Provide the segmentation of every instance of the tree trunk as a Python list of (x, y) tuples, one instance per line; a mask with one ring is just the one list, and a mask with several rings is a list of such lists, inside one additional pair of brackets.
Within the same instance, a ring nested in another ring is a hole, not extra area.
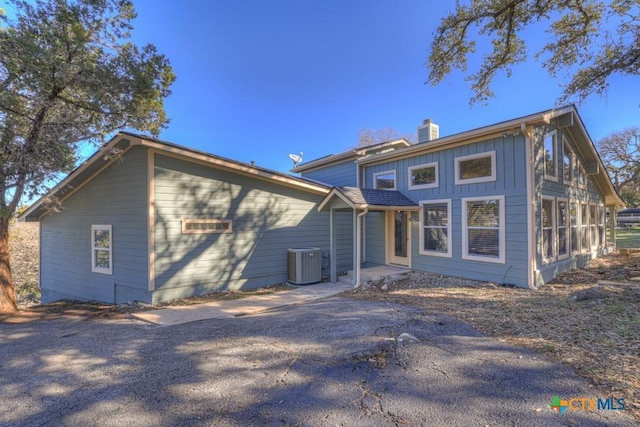
[(10, 218), (0, 218), (0, 313), (15, 313), (17, 308), (10, 266), (9, 241), (9, 228)]

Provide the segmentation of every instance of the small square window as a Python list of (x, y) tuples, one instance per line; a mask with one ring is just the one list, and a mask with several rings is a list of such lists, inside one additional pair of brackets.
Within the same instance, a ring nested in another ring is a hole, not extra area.
[(408, 168), (409, 190), (425, 189), (430, 188), (438, 188), (438, 165), (437, 161), (432, 163), (424, 164), (413, 166)]
[(496, 152), (492, 151), (465, 156), (455, 158), (455, 184), (457, 185), (496, 181)]
[(92, 272), (107, 274), (113, 274), (112, 255), (112, 225), (92, 225), (91, 229), (92, 237), (91, 235), (92, 255), (91, 259), (92, 265)]
[(390, 171), (379, 172), (374, 174), (374, 189), (392, 190), (396, 190), (396, 170), (388, 170)]

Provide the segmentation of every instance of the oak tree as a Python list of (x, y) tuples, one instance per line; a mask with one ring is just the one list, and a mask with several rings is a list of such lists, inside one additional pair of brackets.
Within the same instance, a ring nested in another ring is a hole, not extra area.
[(630, 208), (640, 206), (640, 127), (636, 126), (615, 132), (599, 141), (597, 143), (598, 150), (615, 188)]
[(163, 105), (175, 76), (169, 61), (152, 45), (138, 46), (131, 42), (132, 21), (136, 16), (132, 2), (127, 0), (9, 0), (16, 17), (10, 18), (0, 8), (0, 311), (16, 311), (15, 297), (10, 268), (8, 245), (9, 222), (23, 197), (31, 198), (43, 192), (45, 184), (63, 172), (69, 172), (75, 165), (79, 143), (90, 142), (100, 145), (107, 135), (119, 129), (132, 129), (156, 135), (169, 123)]
[(495, 95), (489, 86), (499, 71), (511, 76), (513, 66), (528, 60), (528, 49), (526, 33), (539, 35), (543, 29), (549, 34), (548, 40), (534, 56), (553, 77), (563, 77), (567, 79), (561, 101), (576, 97), (581, 101), (592, 93), (601, 94), (606, 92), (609, 79), (614, 75), (634, 76), (640, 73), (640, 2), (633, 0), (473, 0), (466, 2), (456, 1), (455, 9), (443, 18), (434, 35), (427, 64), (429, 71), (428, 83), (438, 85), (454, 68), (467, 72), (468, 58), (477, 52), (478, 40), (490, 42), (489, 52), (484, 55), (477, 71), (467, 76), (474, 94), (470, 102), (485, 101)]

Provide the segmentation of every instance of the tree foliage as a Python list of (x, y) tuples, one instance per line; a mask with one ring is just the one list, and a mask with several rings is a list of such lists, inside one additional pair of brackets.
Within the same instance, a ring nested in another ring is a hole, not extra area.
[(366, 147), (403, 138), (404, 138), (413, 143), (415, 138), (414, 135), (409, 134), (403, 135), (395, 129), (388, 127), (377, 129), (378, 130), (368, 129), (362, 129), (358, 132), (357, 139), (358, 140), (356, 148)]
[(164, 108), (164, 98), (168, 96), (175, 76), (168, 60), (151, 43), (139, 48), (129, 40), (135, 13), (132, 2), (126, 0), (9, 0), (16, 12), (15, 20), (0, 11), (0, 281), (0, 291), (12, 280), (3, 272), (4, 266), (8, 271), (8, 256), (1, 250), (8, 220), (13, 215), (23, 196), (33, 197), (41, 192), (44, 184), (62, 172), (68, 172), (75, 165), (78, 143), (90, 141), (100, 145), (107, 135), (119, 129), (134, 129), (156, 135), (169, 123)]
[(600, 155), (615, 188), (622, 197), (629, 207), (636, 207), (640, 206), (640, 127), (631, 127), (614, 133), (600, 140), (597, 144)]
[(574, 97), (582, 100), (592, 93), (602, 94), (607, 90), (608, 81), (613, 74), (636, 75), (640, 73), (640, 1), (632, 0), (472, 0), (464, 5), (457, 1), (455, 9), (442, 19), (434, 35), (427, 64), (429, 71), (428, 83), (438, 85), (454, 68), (467, 72), (468, 57), (476, 52), (477, 44), (476, 40), (486, 38), (491, 42), (490, 52), (484, 56), (478, 70), (467, 77), (474, 93), (471, 102), (484, 101), (495, 95), (489, 86), (499, 71), (511, 76), (513, 66), (528, 59), (528, 50), (523, 33), (537, 25), (547, 25), (546, 30), (551, 39), (535, 55), (535, 60), (542, 60), (542, 65), (554, 78), (564, 71), (567, 81), (561, 101)]

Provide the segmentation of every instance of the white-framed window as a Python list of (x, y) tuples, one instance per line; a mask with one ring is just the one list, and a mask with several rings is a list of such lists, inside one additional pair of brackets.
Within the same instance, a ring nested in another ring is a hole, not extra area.
[(557, 201), (557, 223), (556, 221), (557, 231), (558, 259), (568, 258), (570, 250), (569, 235), (569, 220), (570, 216), (568, 199), (558, 198)]
[(606, 218), (605, 207), (602, 205), (598, 205), (598, 229), (600, 249), (606, 247), (606, 231), (605, 233)]
[(567, 140), (563, 136), (563, 182), (568, 185), (570, 185), (573, 183), (574, 175), (574, 156), (573, 151), (570, 146)]
[(585, 203), (581, 203), (581, 224), (580, 222), (581, 230), (581, 248), (582, 252), (587, 252), (589, 249), (589, 231), (588, 224), (589, 214), (588, 205)]
[(93, 272), (105, 274), (113, 274), (113, 246), (112, 225), (91, 225), (91, 243), (92, 251), (91, 260), (92, 266), (91, 271)]
[(569, 210), (570, 228), (570, 253), (573, 255), (579, 252), (580, 248), (580, 230), (578, 222), (579, 216), (579, 204), (573, 201), (569, 204), (570, 208)]
[(483, 197), (462, 198), (462, 259), (498, 263), (505, 263), (505, 196), (490, 196)]
[(377, 189), (392, 190), (396, 190), (396, 170), (388, 170), (380, 172), (373, 174), (374, 188)]
[(550, 262), (555, 260), (556, 254), (556, 228), (555, 205), (555, 199), (551, 197), (544, 197), (543, 195), (542, 200), (541, 212), (542, 244), (542, 254), (543, 262)]
[(576, 162), (577, 164), (577, 171), (578, 183), (579, 187), (584, 188), (586, 188), (587, 184), (586, 172), (583, 166), (580, 162)]
[(204, 219), (182, 219), (182, 234), (223, 234), (232, 232), (232, 220)]
[(421, 210), (421, 223), (420, 244), (419, 253), (423, 255), (428, 255), (444, 257), (452, 257), (452, 239), (451, 200), (432, 200), (420, 202)]
[(597, 229), (598, 225), (597, 214), (597, 206), (594, 204), (589, 204), (589, 218), (590, 236), (591, 248), (594, 249), (598, 247), (598, 233)]
[(439, 180), (438, 162), (429, 163), (412, 166), (408, 168), (408, 184), (409, 182), (408, 190), (413, 190), (433, 188), (437, 188)]
[(557, 161), (557, 133), (558, 132), (554, 131), (549, 133), (544, 136), (544, 177), (549, 180), (556, 181), (558, 180)]
[(489, 151), (475, 154), (457, 157), (455, 158), (454, 171), (455, 174), (454, 179), (456, 185), (469, 184), (494, 181), (496, 180), (496, 151)]

